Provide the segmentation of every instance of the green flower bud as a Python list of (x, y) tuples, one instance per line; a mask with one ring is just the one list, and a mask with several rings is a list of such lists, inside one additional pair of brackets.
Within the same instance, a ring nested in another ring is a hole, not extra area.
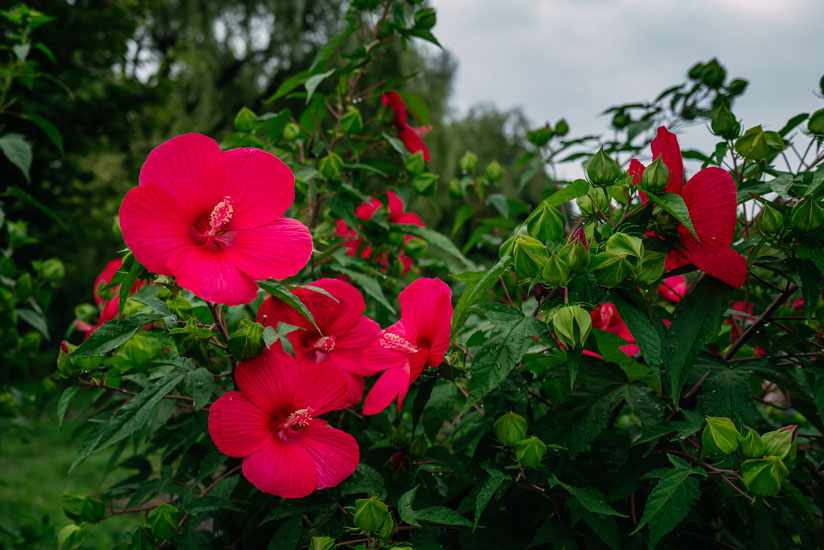
[(743, 79), (734, 79), (728, 84), (727, 88), (729, 92), (732, 96), (736, 96), (740, 95), (744, 92), (748, 85), (748, 81)]
[(257, 115), (252, 111), (246, 107), (243, 107), (237, 114), (235, 118), (234, 123), (236, 130), (240, 132), (250, 132), (255, 129), (257, 121)]
[(725, 139), (733, 139), (737, 137), (740, 131), (740, 125), (726, 104), (722, 103), (716, 111), (711, 121), (711, 129), (714, 134)]
[(15, 291), (21, 299), (30, 296), (34, 290), (35, 287), (33, 279), (29, 273), (26, 272), (19, 276), (14, 285)]
[(566, 135), (569, 131), (569, 127), (567, 121), (564, 119), (560, 119), (556, 124), (554, 130), (554, 134), (561, 137)]
[(541, 147), (547, 144), (553, 136), (553, 131), (547, 123), (544, 127), (527, 131), (527, 140), (537, 147)]
[(422, 150), (408, 156), (404, 162), (404, 167), (410, 174), (415, 175), (421, 174), (426, 170), (426, 166)]
[(463, 198), (463, 192), (461, 182), (459, 179), (453, 178), (448, 185), (448, 193), (449, 197), (455, 199), (459, 199)]
[(747, 458), (759, 458), (763, 456), (766, 450), (766, 445), (760, 435), (754, 430), (748, 427), (747, 432), (742, 438), (740, 445), (740, 450), (743, 456)]
[(514, 448), (517, 461), (525, 468), (537, 468), (541, 466), (541, 461), (547, 450), (546, 445), (538, 438), (534, 436), (514, 443)]
[(541, 272), (541, 277), (543, 281), (553, 288), (559, 288), (567, 285), (570, 275), (570, 269), (567, 263), (557, 254), (552, 254), (545, 263)]
[(505, 414), (496, 420), (493, 426), (493, 430), (498, 440), (505, 445), (511, 446), (526, 437), (527, 422), (525, 418), (511, 411)]
[(496, 160), (488, 164), (485, 170), (485, 177), (490, 183), (494, 183), (499, 181), (503, 178), (504, 172), (502, 167)]
[(731, 419), (722, 417), (706, 417), (706, 425), (702, 434), (703, 454), (713, 454), (728, 455), (734, 452), (738, 449), (741, 436)]
[(499, 249), (499, 258), (503, 258), (505, 256), (510, 256), (511, 260), (514, 256), (514, 246), (517, 235), (511, 237), (502, 243)]
[(815, 231), (821, 227), (824, 222), (824, 213), (819, 205), (810, 198), (806, 198), (798, 202), (791, 210), (791, 224), (794, 230), (804, 233), (810, 233)]
[(379, 531), (388, 522), (392, 522), (387, 505), (374, 497), (367, 499), (357, 499), (355, 502), (355, 511), (353, 517), (353, 521), (354, 525), (360, 528), (364, 533), (369, 534)]
[(616, 161), (607, 155), (601, 147), (597, 153), (591, 158), (587, 166), (586, 171), (592, 185), (599, 187), (604, 187), (613, 184), (620, 175), (621, 171), (620, 167)]
[(80, 516), (82, 520), (90, 523), (94, 523), (100, 521), (104, 517), (106, 509), (103, 501), (95, 497), (84, 497), (82, 503)]
[(717, 59), (714, 58), (702, 67), (700, 79), (702, 83), (711, 88), (717, 88), (721, 86), (726, 78), (726, 72)]
[(534, 238), (520, 234), (515, 236), (513, 247), (513, 258), (516, 272), (522, 277), (529, 278), (537, 276), (542, 270), (548, 259), (549, 254), (545, 246), (541, 242)]
[(561, 239), (565, 231), (566, 221), (561, 213), (555, 208), (549, 205), (546, 201), (542, 201), (526, 220), (528, 234), (542, 242)]
[(338, 177), (343, 166), (343, 160), (340, 156), (333, 152), (332, 152), (320, 160), (318, 166), (320, 172), (323, 177), (329, 179), (333, 179)]
[(354, 106), (350, 105), (341, 119), (341, 129), (343, 133), (348, 135), (359, 134), (363, 128), (363, 120), (360, 111)]
[(65, 269), (64, 265), (60, 260), (52, 258), (47, 260), (42, 264), (41, 271), (42, 276), (48, 283), (55, 284), (59, 283), (65, 277)]
[(283, 130), (282, 134), (285, 140), (289, 141), (293, 141), (297, 139), (300, 135), (301, 131), (299, 126), (293, 122), (288, 122), (285, 126)]
[(263, 336), (264, 325), (246, 319), (240, 320), (240, 328), (230, 335), (228, 345), (231, 352), (238, 360), (247, 360), (256, 357), (262, 353), (265, 347)]
[(787, 458), (791, 453), (795, 444), (798, 425), (793, 425), (766, 433), (761, 436), (766, 447), (765, 451), (765, 455), (770, 456), (774, 456), (783, 459)]
[(617, 111), (613, 117), (612, 122), (613, 127), (617, 129), (622, 129), (629, 125), (632, 121), (631, 117), (622, 111)]
[(784, 223), (783, 216), (780, 211), (779, 211), (768, 204), (766, 204), (762, 210), (758, 220), (759, 226), (763, 234), (768, 235), (777, 235), (782, 231)]
[(561, 308), (553, 316), (552, 323), (556, 338), (569, 348), (582, 348), (592, 329), (591, 315), (580, 306), (574, 305)]
[(132, 533), (130, 539), (130, 546), (128, 546), (129, 550), (153, 550), (157, 545), (151, 533), (145, 527), (139, 526)]
[(693, 80), (698, 80), (702, 73), (704, 68), (704, 64), (699, 62), (690, 68), (688, 72), (688, 77)]
[(415, 176), (412, 181), (412, 186), (416, 193), (420, 195), (427, 196), (435, 195), (434, 194), (437, 187), (437, 182), (439, 175), (427, 172)]
[(636, 273), (636, 278), (640, 284), (651, 284), (659, 280), (663, 274), (665, 268), (667, 253), (648, 249), (645, 247), (642, 261)]
[(167, 503), (161, 503), (149, 513), (147, 519), (152, 532), (155, 537), (159, 539), (166, 539), (174, 537), (178, 531), (178, 525), (181, 515), (179, 509), (172, 505)]
[(557, 254), (560, 258), (564, 260), (572, 272), (580, 273), (584, 271), (589, 263), (590, 255), (588, 250), (577, 238), (568, 242)]
[(661, 156), (660, 156), (644, 170), (640, 187), (642, 190), (654, 193), (662, 192), (667, 188), (669, 176), (669, 171)]
[(633, 275), (635, 269), (632, 263), (626, 254), (615, 255), (609, 254), (600, 254), (599, 259), (605, 258), (599, 263), (595, 269), (596, 279), (602, 284), (610, 288), (620, 285)]
[(780, 492), (782, 483), (788, 475), (789, 471), (781, 459), (775, 456), (766, 456), (759, 459), (751, 459), (744, 461), (741, 465), (741, 474), (743, 482), (749, 493), (756, 496), (777, 496)]
[(459, 164), (460, 168), (463, 172), (468, 173), (472, 172), (477, 166), (478, 162), (478, 158), (475, 154), (470, 151), (466, 151), (460, 159)]
[(576, 203), (583, 216), (588, 218), (601, 216), (602, 213), (606, 214), (609, 210), (610, 199), (604, 189), (600, 188), (591, 188), (586, 195), (576, 198)]
[(747, 130), (741, 137), (736, 140), (735, 145), (736, 151), (744, 157), (750, 160), (759, 160), (765, 158), (769, 151), (766, 135), (760, 125)]
[(86, 530), (81, 526), (74, 524), (68, 524), (61, 528), (58, 534), (58, 550), (79, 550), (83, 545), (86, 538)]
[(336, 545), (335, 546), (335, 541), (333, 538), (326, 536), (319, 537), (317, 536), (313, 536), (310, 541), (309, 550), (334, 550)]
[(811, 115), (808, 121), (808, 129), (811, 133), (819, 136), (824, 135), (824, 109), (820, 109)]

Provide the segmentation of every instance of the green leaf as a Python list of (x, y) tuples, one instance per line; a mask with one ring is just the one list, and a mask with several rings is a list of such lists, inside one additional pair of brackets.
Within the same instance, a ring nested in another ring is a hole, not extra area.
[(643, 254), (643, 247), (641, 239), (621, 232), (612, 234), (606, 243), (606, 251), (615, 255), (629, 255), (637, 258), (641, 258)]
[(288, 78), (281, 84), (273, 95), (263, 102), (268, 103), (278, 99), (286, 95), (305, 82), (311, 75), (309, 69), (295, 74)]
[(187, 392), (193, 396), (194, 409), (200, 409), (208, 403), (211, 397), (215, 387), (214, 377), (210, 371), (204, 367), (200, 367), (194, 371), (187, 373), (184, 383)]
[(108, 447), (124, 439), (145, 426), (156, 404), (168, 394), (186, 375), (182, 372), (176, 372), (156, 380), (119, 408), (112, 418), (89, 432), (83, 442), (69, 470), (69, 474), (87, 457)]
[(509, 477), (501, 471), (491, 469), (486, 472), (491, 476), (480, 489), (476, 497), (475, 508), (475, 515), (473, 525), (473, 532), (477, 527), (483, 511), (500, 486)]
[(720, 327), (730, 292), (732, 288), (721, 281), (712, 277), (705, 277), (694, 290), (681, 300), (674, 319), (668, 331), (668, 336), (665, 344), (668, 374), (670, 379), (674, 404), (678, 406), (681, 390), (693, 366), (693, 362), (704, 344), (714, 339)]
[(808, 321), (814, 318), (819, 296), (821, 295), (822, 285), (822, 273), (812, 261), (807, 259), (801, 259), (798, 265), (798, 271), (801, 281), (801, 288), (805, 311)]
[(335, 72), (335, 70), (333, 69), (323, 73), (317, 74), (310, 77), (306, 80), (304, 85), (307, 92), (306, 103), (307, 105), (310, 101), (312, 96), (319, 85), (322, 81)]
[(42, 314), (30, 309), (15, 309), (14, 311), (16, 315), (25, 321), (43, 335), (49, 341), (50, 337), (46, 320)]
[(572, 495), (583, 508), (593, 513), (621, 517), (628, 517), (618, 512), (606, 502), (604, 495), (599, 491), (593, 487), (586, 487), (580, 488), (571, 486), (559, 480), (553, 474), (551, 481), (559, 485)]
[(333, 265), (331, 268), (349, 277), (355, 283), (359, 286), (369, 295), (376, 300), (389, 311), (394, 314), (395, 310), (385, 297), (379, 283), (373, 278), (360, 272), (339, 266)]
[(485, 272), (478, 272), (485, 274), (473, 285), (469, 285), (462, 294), (455, 307), (453, 315), (452, 332), (454, 335), (462, 327), (468, 318), (470, 313), (469, 308), (484, 299), (488, 290), (497, 283), (499, 278), (506, 270), (510, 257), (505, 255), (493, 266)]
[(339, 485), (341, 496), (347, 496), (355, 494), (362, 494), (373, 495), (381, 499), (385, 499), (387, 495), (384, 479), (378, 471), (361, 461), (353, 474)]
[(31, 144), (27, 141), (23, 135), (15, 133), (8, 133), (0, 137), (0, 151), (2, 151), (9, 161), (20, 169), (29, 183), (30, 181), (30, 169), (32, 162), (33, 154)]
[(405, 493), (400, 498), (398, 504), (398, 510), (401, 520), (411, 525), (420, 526), (419, 520), (435, 524), (446, 525), (473, 527), (473, 523), (454, 510), (441, 506), (436, 506), (425, 508), (418, 510), (414, 510), (412, 506), (416, 492), (419, 486), (416, 487)]
[(6, 195), (14, 196), (30, 204), (47, 215), (63, 230), (67, 232), (71, 231), (71, 228), (59, 216), (55, 211), (36, 199), (31, 195), (20, 188), (16, 186), (9, 186), (6, 191)]
[(656, 377), (660, 377), (660, 370), (662, 358), (662, 344), (658, 333), (653, 326), (649, 316), (637, 307), (623, 291), (611, 291), (610, 300), (615, 306), (621, 318), (625, 323), (639, 348), (640, 352), (647, 364), (655, 372)]
[(58, 427), (62, 430), (62, 424), (68, 407), (72, 400), (78, 392), (79, 388), (78, 386), (70, 386), (64, 390), (58, 402), (57, 412), (58, 422)]
[(693, 468), (686, 462), (669, 454), (670, 462), (676, 467), (664, 474), (649, 496), (641, 520), (632, 534), (636, 533), (642, 528), (648, 524), (650, 533), (649, 548), (652, 549), (662, 537), (674, 528), (685, 518), (693, 503), (700, 495), (699, 483), (694, 474), (704, 475), (704, 471), (699, 468)]
[(297, 296), (292, 293), (289, 289), (274, 281), (262, 281), (258, 283), (261, 288), (296, 311), (309, 321), (320, 333), (320, 330), (315, 321), (312, 314)]
[(141, 275), (145, 272), (145, 268), (135, 259), (133, 254), (129, 254), (124, 258), (122, 266), (119, 271), (125, 271), (126, 275), (119, 278), (121, 281), (119, 291), (118, 317), (120, 317), (128, 300), (129, 295), (134, 284)]
[(64, 145), (62, 136), (58, 129), (48, 120), (35, 114), (28, 114), (24, 117), (29, 120), (39, 127), (55, 145), (62, 155), (64, 151), (63, 147)]
[(177, 507), (165, 502), (160, 504), (148, 514), (147, 520), (154, 536), (160, 539), (166, 539), (174, 537), (178, 531), (178, 523), (182, 514)]
[(483, 347), (475, 354), (468, 372), (469, 380), (469, 388), (464, 410), (466, 410), (498, 386), (522, 360), (531, 342), (531, 337), (540, 335), (544, 328), (541, 322), (532, 317), (527, 317), (515, 310), (520, 316), (513, 322), (499, 323), (490, 332)]
[(664, 193), (660, 195), (655, 195), (646, 191), (648, 198), (672, 216), (686, 227), (700, 242), (700, 238), (697, 234), (692, 223), (689, 215), (689, 211), (683, 199), (680, 195), (673, 193)]
[(73, 352), (68, 356), (72, 358), (79, 358), (101, 356), (116, 348), (130, 339), (145, 326), (162, 319), (165, 315), (159, 314), (150, 314), (126, 318), (122, 320), (114, 320), (106, 322), (101, 326)]
[(590, 187), (589, 183), (582, 179), (578, 179), (562, 189), (558, 190), (547, 198), (546, 202), (552, 206), (557, 207), (571, 200), (573, 200), (581, 196), (586, 195)]
[[(701, 388), (701, 392), (697, 399), (696, 410), (705, 416), (716, 417), (727, 417), (746, 425), (755, 425), (757, 413), (751, 398), (752, 392), (750, 381), (751, 374), (750, 370), (740, 366), (733, 369), (713, 363), (708, 365), (711, 373), (707, 378)], [(702, 357), (696, 360), (696, 366), (704, 366)]]
[(475, 269), (476, 267), (474, 263), (467, 259), (453, 243), (451, 239), (430, 228), (407, 224), (395, 226), (396, 228), (404, 233), (419, 237), (425, 240), (431, 244), (440, 248), (457, 259), (468, 269)]

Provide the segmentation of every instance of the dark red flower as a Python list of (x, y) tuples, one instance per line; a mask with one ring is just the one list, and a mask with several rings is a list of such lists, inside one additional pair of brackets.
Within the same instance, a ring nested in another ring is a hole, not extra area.
[(432, 159), (426, 146), (421, 137), (430, 131), (432, 127), (421, 128), (415, 129), (407, 124), (407, 111), (406, 106), (399, 94), (395, 91), (391, 91), (383, 94), (382, 99), (383, 105), (388, 105), (394, 111), (395, 117), (394, 124), (398, 132), (400, 138), (407, 150), (414, 154), (419, 151), (423, 151), (423, 157), (426, 162)]
[[(635, 340), (625, 323), (620, 316), (615, 306), (611, 303), (604, 303), (595, 308), (591, 314), (592, 327), (612, 333), (627, 341), (627, 345), (620, 346), (619, 349), (631, 357), (640, 353), (638, 346), (635, 344)], [(584, 354), (599, 357), (600, 355), (584, 350)]]
[(657, 291), (660, 296), (673, 303), (678, 303), (685, 295), (689, 287), (687, 280), (681, 275), (668, 277), (660, 284)]
[[(122, 258), (109, 261), (103, 271), (99, 274), (95, 280), (93, 289), (95, 302), (101, 309), (100, 315), (97, 324), (93, 326), (82, 321), (75, 320), (74, 324), (80, 331), (85, 331), (84, 340), (88, 338), (92, 333), (104, 323), (114, 319), (116, 317), (119, 307), (119, 285), (103, 293), (101, 291), (109, 282), (122, 265)], [(137, 280), (130, 290), (130, 294), (134, 294), (145, 285), (143, 281)]]

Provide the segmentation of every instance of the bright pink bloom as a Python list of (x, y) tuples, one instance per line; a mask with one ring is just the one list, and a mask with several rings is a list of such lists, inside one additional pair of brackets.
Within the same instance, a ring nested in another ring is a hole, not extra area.
[(657, 291), (660, 296), (673, 303), (678, 303), (685, 295), (689, 287), (687, 280), (681, 274), (676, 276), (668, 277), (659, 286)]
[[(110, 321), (116, 317), (119, 307), (119, 295), (120, 285), (108, 290), (111, 297), (107, 298), (101, 295), (101, 289), (107, 286), (122, 265), (122, 258), (109, 261), (103, 271), (99, 274), (95, 280), (93, 289), (95, 302), (102, 309), (97, 324), (93, 326), (82, 321), (76, 320), (74, 322), (75, 327), (85, 332), (84, 340), (88, 338), (92, 333), (104, 323)], [(130, 290), (131, 295), (135, 293), (144, 285), (143, 281), (137, 280)]]
[(287, 166), (273, 155), (254, 148), (237, 149), (223, 152), (214, 140), (199, 134), (186, 134), (172, 139), (154, 149), (149, 155), (141, 170), (138, 186), (128, 192), (120, 207), (120, 222), (124, 239), (139, 262), (152, 272), (174, 276), (177, 283), (205, 300), (230, 305), (247, 304), (257, 297), (257, 280), (270, 278), (282, 279), (296, 274), (308, 262), (312, 249), (312, 240), (307, 228), (301, 222), (282, 216), (294, 201), (294, 176)]
[[(292, 294), (298, 297), (311, 313), (320, 331), (302, 315), (279, 299), (270, 296), (262, 303), (258, 312), (258, 322), (276, 328), (280, 321), (303, 329), (289, 333), (288, 337), (294, 349), (297, 362), (302, 366), (322, 365), (343, 372), (347, 380), (349, 397), (347, 407), (360, 403), (364, 388), (363, 375), (368, 373), (361, 367), (361, 355), (376, 340), (381, 329), (378, 323), (364, 316), (365, 303), (359, 291), (347, 282), (331, 279), (321, 279), (307, 285), (325, 290), (338, 301), (312, 289), (300, 288), (292, 290)], [(274, 345), (281, 348), (279, 341)]]
[[(694, 175), (687, 183), (683, 185), (683, 160), (676, 137), (662, 126), (658, 130), (658, 135), (652, 142), (653, 158), (661, 157), (669, 170), (669, 182), (666, 191), (681, 195), (688, 209), (691, 221), (699, 237), (700, 241), (681, 223), (677, 229), (682, 248), (671, 251), (666, 260), (666, 269), (671, 270), (690, 263), (709, 274), (736, 288), (742, 287), (747, 275), (746, 259), (731, 248), (736, 224), (737, 199), (735, 182), (727, 171), (716, 167), (705, 168)], [(636, 185), (641, 179), (645, 167), (639, 161), (633, 159), (628, 172), (633, 175)]]
[(383, 411), (396, 397), (399, 411), (409, 388), (426, 366), (435, 367), (440, 365), (449, 346), (453, 310), (450, 288), (439, 279), (418, 278), (399, 294), (401, 320), (381, 332), (377, 341), (365, 352), (362, 360), (364, 370), (372, 374), (383, 373), (364, 400), (363, 414), (371, 415)]
[[(639, 348), (635, 344), (635, 340), (625, 323), (620, 316), (615, 306), (610, 303), (604, 303), (595, 308), (591, 314), (592, 327), (609, 332), (618, 336), (629, 343), (618, 348), (626, 354), (631, 357), (640, 353)], [(584, 351), (587, 355), (599, 356), (593, 353)]]
[(235, 380), (240, 390), (225, 392), (209, 409), (209, 430), (211, 438), (221, 452), (233, 457), (244, 458), (242, 468), (244, 476), (261, 491), (286, 498), (301, 498), (319, 489), (335, 486), (352, 474), (359, 463), (358, 444), (351, 435), (327, 425), (326, 421), (316, 418), (324, 413), (344, 408), (347, 398), (347, 382), (340, 371), (319, 366), (300, 368), (291, 356), (280, 350), (266, 350), (262, 355), (239, 364), (235, 371)]
[[(413, 225), (425, 227), (419, 216), (413, 213), (405, 212), (403, 202), (393, 191), (387, 191), (389, 218), (389, 222), (401, 225)], [(346, 254), (355, 257), (358, 249), (362, 246), (363, 240), (359, 238), (357, 233), (354, 229), (350, 229), (343, 220), (337, 220), (336, 234), (344, 239), (344, 247), (347, 248)], [(382, 202), (374, 197), (365, 202), (356, 209), (355, 216), (362, 220), (370, 220), (378, 210), (384, 206)], [(398, 257), (403, 267), (403, 274), (408, 273), (414, 262), (401, 250)], [(361, 258), (368, 259), (372, 256), (373, 248), (366, 246), (361, 249)], [(376, 259), (381, 265), (388, 266), (388, 255), (381, 253)], [(407, 234), (404, 238), (404, 244), (415, 237)]]
[[(736, 314), (732, 314), (730, 318), (724, 320), (725, 323), (731, 325), (731, 339), (734, 340), (738, 338), (739, 334), (739, 328), (743, 328), (757, 319), (753, 315)], [(743, 301), (738, 301), (732, 305), (731, 309), (737, 311), (749, 314), (753, 314), (753, 308), (751, 304)]]
[(407, 109), (405, 104), (399, 94), (395, 91), (391, 91), (383, 94), (382, 99), (382, 103), (391, 107), (395, 115), (395, 119), (394, 124), (398, 132), (400, 138), (407, 150), (414, 154), (419, 151), (423, 151), (423, 157), (426, 162), (432, 159), (426, 146), (421, 137), (430, 131), (431, 127), (415, 129), (407, 124)]

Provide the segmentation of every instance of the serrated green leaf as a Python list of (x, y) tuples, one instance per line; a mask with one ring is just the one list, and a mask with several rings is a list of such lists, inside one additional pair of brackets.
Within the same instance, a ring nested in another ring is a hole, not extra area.
[(24, 176), (27, 182), (30, 182), (30, 170), (33, 157), (32, 146), (23, 135), (15, 133), (10, 133), (0, 136), (0, 149), (9, 161), (20, 169)]
[(63, 139), (61, 134), (57, 128), (48, 120), (38, 115), (32, 114), (28, 114), (24, 117), (31, 121), (40, 128), (55, 145), (61, 154), (63, 154)]
[(305, 81), (304, 85), (307, 92), (306, 103), (307, 105), (310, 101), (312, 96), (317, 88), (321, 82), (336, 71), (333, 69), (323, 73), (317, 74), (310, 77)]
[(475, 506), (475, 515), (473, 523), (473, 532), (477, 527), (481, 516), (485, 508), (495, 493), (501, 485), (509, 477), (499, 470), (493, 470), (491, 469), (486, 472), (491, 476), (480, 489), (476, 497)]
[(79, 388), (78, 386), (70, 386), (63, 391), (59, 400), (57, 408), (58, 425), (59, 429), (62, 429), (62, 424), (68, 407), (72, 400), (78, 392)]
[(621, 318), (626, 324), (648, 366), (652, 369), (656, 376), (660, 378), (660, 372), (662, 357), (662, 344), (658, 333), (653, 326), (649, 316), (638, 308), (634, 304), (625, 293), (613, 290), (610, 294), (610, 300), (615, 306)]
[(208, 403), (211, 397), (215, 387), (214, 377), (210, 371), (204, 367), (200, 367), (194, 371), (187, 373), (184, 384), (187, 391), (193, 398), (193, 404), (195, 409), (200, 409)]
[(147, 314), (128, 318), (121, 320), (114, 320), (106, 322), (93, 332), (91, 336), (80, 345), (69, 357), (74, 358), (101, 356), (126, 342), (145, 326), (162, 319), (165, 315), (159, 314)]
[(583, 179), (579, 179), (574, 181), (570, 184), (554, 193), (547, 198), (546, 202), (553, 207), (557, 207), (565, 203), (587, 194), (590, 187), (589, 183)]
[(458, 526), (472, 527), (473, 523), (465, 518), (456, 511), (442, 506), (436, 506), (425, 508), (418, 510), (414, 510), (412, 505), (419, 485), (412, 489), (401, 496), (398, 503), (398, 510), (401, 520), (411, 525), (418, 526), (420, 525), (419, 521), (423, 521), (436, 524)]
[(455, 307), (453, 315), (452, 332), (454, 334), (461, 328), (468, 318), (470, 313), (469, 308), (482, 300), (485, 296), (487, 291), (497, 282), (500, 277), (506, 270), (510, 257), (505, 255), (497, 263), (484, 273), (482, 277), (474, 285), (470, 284), (462, 294)]
[(397, 225), (396, 228), (404, 233), (419, 237), (425, 240), (429, 243), (445, 251), (461, 262), (467, 269), (476, 269), (475, 264), (466, 258), (450, 239), (438, 232), (430, 228), (409, 224)]

